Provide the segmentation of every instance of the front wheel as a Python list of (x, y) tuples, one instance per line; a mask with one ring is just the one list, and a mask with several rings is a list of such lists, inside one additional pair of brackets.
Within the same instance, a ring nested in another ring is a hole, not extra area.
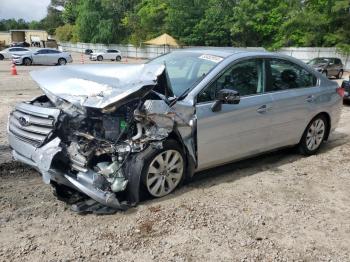
[(4, 60), (4, 57), (1, 53), (0, 56), (0, 60)]
[(326, 119), (325, 118), (325, 117), (320, 115), (320, 116), (315, 117), (309, 124), (304, 132), (304, 133), (299, 144), (299, 149), (302, 154), (307, 155), (312, 155), (316, 153), (318, 151), (322, 144), (325, 138), (328, 124)]
[(121, 61), (121, 56), (117, 56), (116, 59), (117, 62)]
[(149, 195), (153, 197), (159, 198), (169, 194), (175, 190), (182, 182), (184, 178), (185, 168), (185, 159), (181, 147), (174, 140), (164, 141), (163, 149), (154, 149), (146, 158), (144, 163), (145, 163), (142, 174), (142, 178), (143, 186)]
[(58, 61), (58, 65), (66, 65), (67, 62), (66, 59), (62, 58), (61, 57)]
[(30, 66), (32, 63), (31, 59), (27, 58), (24, 58), (23, 60), (23, 64), (26, 66)]
[(102, 61), (103, 59), (103, 57), (102, 56), (98, 56), (97, 59), (98, 61)]

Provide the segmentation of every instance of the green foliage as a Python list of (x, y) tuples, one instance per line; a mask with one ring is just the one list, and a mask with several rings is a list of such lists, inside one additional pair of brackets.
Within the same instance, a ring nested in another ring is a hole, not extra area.
[(166, 32), (165, 27), (165, 17), (167, 16), (168, 4), (161, 0), (142, 0), (137, 6), (136, 4), (135, 10), (127, 12), (126, 16), (122, 20), (123, 25), (127, 30), (129, 42), (135, 45), (138, 45), (148, 39), (153, 38), (161, 34)]
[(78, 41), (98, 43), (130, 43), (138, 45), (163, 33), (168, 33), (185, 45), (239, 46), (261, 46), (273, 50), (286, 46), (336, 46), (345, 52), (350, 45), (350, 0), (345, 0), (51, 0), (47, 16), (43, 20), (27, 23), (22, 20), (0, 20), (0, 30), (19, 29), (45, 29), (51, 34), (56, 33), (58, 38), (67, 41)]
[(56, 28), (55, 33), (55, 37), (60, 41), (66, 41), (77, 42), (76, 28), (74, 25), (68, 24), (66, 24), (62, 26)]
[(14, 20), (16, 19), (4, 19), (0, 20), (0, 31), (8, 31), (12, 29), (28, 29), (29, 27), (28, 23), (26, 22), (22, 19)]

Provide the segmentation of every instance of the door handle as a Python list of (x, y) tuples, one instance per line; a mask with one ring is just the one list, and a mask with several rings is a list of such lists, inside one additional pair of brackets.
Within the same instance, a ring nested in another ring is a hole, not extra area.
[(313, 102), (314, 102), (315, 98), (314, 95), (311, 95), (307, 97), (306, 100), (306, 101), (310, 103)]
[(257, 109), (258, 114), (259, 113), (263, 113), (267, 112), (267, 105), (263, 105)]

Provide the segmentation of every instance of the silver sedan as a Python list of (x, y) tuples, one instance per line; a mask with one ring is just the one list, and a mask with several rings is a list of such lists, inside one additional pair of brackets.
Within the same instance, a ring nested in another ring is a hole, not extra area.
[(20, 65), (24, 65), (28, 66), (33, 64), (48, 65), (64, 65), (67, 63), (71, 63), (73, 60), (70, 54), (66, 52), (62, 52), (55, 49), (43, 48), (24, 54), (20, 55), (13, 55), (12, 58), (15, 64)]
[(121, 64), (80, 65), (45, 69), (41, 71), (34, 71), (30, 74), (44, 92), (43, 96), (18, 104), (9, 118), (9, 139), (14, 158), (36, 168), (43, 176), (44, 181), (53, 185), (61, 198), (67, 197), (73, 192), (79, 192), (93, 199), (93, 206), (84, 201), (77, 212), (95, 209), (100, 213), (106, 206), (112, 209), (124, 209), (137, 203), (142, 196), (162, 197), (172, 192), (196, 172), (283, 147), (297, 146), (303, 155), (315, 155), (339, 122), (344, 89), (299, 60), (275, 53), (232, 50), (197, 50), (189, 49), (166, 54), (146, 64), (125, 65)]

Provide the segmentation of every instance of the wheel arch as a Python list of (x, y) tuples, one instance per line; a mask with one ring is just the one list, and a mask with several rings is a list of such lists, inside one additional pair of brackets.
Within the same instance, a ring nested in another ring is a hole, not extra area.
[(327, 123), (326, 123), (327, 125), (326, 132), (324, 140), (327, 141), (330, 133), (331, 127), (331, 119), (330, 114), (324, 111), (321, 112), (317, 114), (310, 120), (308, 124), (312, 122), (316, 117), (322, 116), (326, 119)]
[(24, 64), (25, 59), (29, 59), (31, 62), (32, 63), (33, 63), (33, 59), (31, 57), (27, 56), (26, 56), (22, 58), (22, 64)]
[(180, 145), (182, 149), (186, 159), (185, 158), (186, 165), (185, 163), (186, 169), (184, 182), (188, 181), (194, 174), (195, 170), (196, 163), (195, 163), (193, 158), (192, 158), (190, 153), (185, 145), (179, 132), (175, 129), (169, 134), (169, 135), (167, 139), (171, 139), (175, 141)]

